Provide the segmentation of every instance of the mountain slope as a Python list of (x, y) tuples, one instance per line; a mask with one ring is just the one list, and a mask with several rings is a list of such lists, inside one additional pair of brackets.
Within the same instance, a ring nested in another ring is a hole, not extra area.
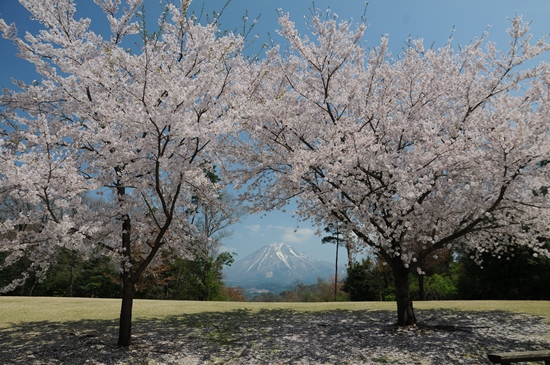
[(224, 281), (229, 286), (241, 286), (245, 288), (255, 288), (276, 291), (276, 288), (286, 288), (297, 282), (308, 284), (316, 282), (318, 277), (326, 279), (334, 272), (334, 267), (330, 263), (312, 258), (294, 249), (288, 245), (283, 243), (275, 243), (263, 247), (257, 251), (236, 262), (231, 266), (226, 268), (224, 272), (226, 276)]

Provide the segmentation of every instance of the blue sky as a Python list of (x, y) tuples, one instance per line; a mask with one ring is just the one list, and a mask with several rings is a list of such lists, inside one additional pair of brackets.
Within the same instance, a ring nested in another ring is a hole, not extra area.
[[(507, 19), (519, 14), (532, 23), (531, 31), (536, 39), (550, 33), (550, 0), (370, 0), (366, 14), (369, 25), (363, 40), (368, 48), (378, 46), (381, 37), (385, 34), (389, 35), (391, 52), (398, 54), (408, 37), (423, 38), (426, 46), (439, 47), (445, 45), (454, 28), (454, 45), (466, 44), (486, 30), (490, 33), (489, 40), (496, 42), (498, 48), (505, 49), (508, 42), (506, 30), (509, 26)], [(329, 261), (334, 261), (334, 245), (321, 245), (321, 238), (315, 235), (316, 228), (305, 222), (297, 222), (289, 212), (271, 212), (264, 214), (245, 216), (240, 223), (233, 226), (233, 235), (224, 242), (226, 250), (238, 253), (237, 260), (267, 244), (284, 242), (313, 257)], [(309, 15), (312, 2), (308, 0), (233, 0), (226, 9), (221, 19), (221, 26), (228, 30), (242, 29), (242, 17), (248, 9), (249, 21), (262, 14), (253, 33), (260, 35), (257, 43), (252, 46), (252, 51), (257, 50), (261, 43), (268, 42), (268, 32), (276, 43), (282, 41), (275, 31), (278, 27), (278, 9), (291, 14), (291, 18), (302, 30), (306, 21), (303, 17)], [(11, 87), (10, 78), (22, 79), (29, 82), (36, 78), (31, 65), (16, 57), (16, 50), (8, 41), (0, 39), (0, 87)], [(15, 22), (20, 32), (37, 30), (37, 26), (29, 21), (29, 15), (17, 0), (0, 0), (0, 16), (8, 23)], [(365, 1), (355, 0), (323, 1), (317, 0), (314, 7), (324, 10), (330, 7), (332, 12), (338, 14), (339, 19), (360, 20), (365, 8)], [(98, 20), (94, 22), (95, 17), (102, 14), (92, 0), (76, 0), (78, 16), (92, 18), (92, 26), (104, 27), (107, 23)], [(204, 5), (205, 11), (220, 10), (226, 0), (206, 0)], [(153, 14), (160, 9), (158, 0), (144, 0), (149, 14)], [(198, 13), (204, 2), (195, 0), (191, 6)], [(346, 256), (342, 248), (341, 259)]]

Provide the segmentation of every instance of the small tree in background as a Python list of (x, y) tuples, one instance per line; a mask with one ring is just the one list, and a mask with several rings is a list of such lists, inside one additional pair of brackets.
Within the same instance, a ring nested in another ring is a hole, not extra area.
[(336, 248), (335, 261), (335, 272), (333, 280), (334, 282), (334, 301), (338, 300), (337, 299), (338, 287), (338, 255), (340, 246), (344, 245), (345, 241), (344, 236), (344, 232), (341, 231), (338, 224), (335, 225), (331, 223), (324, 228), (325, 232), (331, 234), (322, 238), (322, 243), (330, 243), (335, 244)]
[(351, 301), (379, 301), (383, 300), (381, 283), (377, 275), (375, 263), (370, 256), (360, 262), (354, 262), (352, 266), (348, 267), (347, 274), (342, 290), (347, 293), (348, 293)]
[(205, 257), (195, 257), (191, 259), (174, 258), (170, 265), (170, 269), (166, 274), (166, 297), (170, 299), (211, 301), (214, 300), (225, 300), (223, 277), (223, 267), (234, 262), (232, 255), (226, 251), (213, 256)]
[(417, 273), (418, 281), (418, 300), (427, 300), (425, 280), (434, 280), (433, 275), (438, 275), (438, 269), (442, 266), (446, 267), (452, 260), (452, 254), (448, 248), (444, 248), (435, 252), (427, 258), (422, 272)]
[(241, 287), (225, 287), (224, 290), (224, 296), (226, 297), (228, 301), (245, 302), (247, 301), (247, 296), (246, 298), (245, 290)]

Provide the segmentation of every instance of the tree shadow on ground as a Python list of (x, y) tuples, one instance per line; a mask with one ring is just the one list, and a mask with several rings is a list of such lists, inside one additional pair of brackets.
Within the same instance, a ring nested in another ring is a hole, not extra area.
[(488, 364), (486, 352), (540, 349), (550, 346), (550, 341), (547, 335), (549, 326), (543, 318), (499, 311), (489, 312), (462, 312), (446, 310), (423, 310), (418, 312), (422, 321), (417, 328), (399, 329), (394, 325), (396, 314), (392, 311), (348, 311), (298, 312), (280, 309), (255, 311), (243, 309), (229, 312), (209, 312), (143, 320), (138, 318), (134, 322), (132, 345), (128, 348), (116, 347), (117, 321), (85, 320), (61, 323), (53, 322), (35, 322), (16, 324), (0, 330), (0, 363), (5, 364), (149, 364), (176, 364), (187, 358), (187, 363), (206, 364), (292, 364), (301, 361), (318, 364), (344, 363), (379, 363), (390, 361), (396, 353), (421, 363), (424, 359), (444, 357), (449, 364), (458, 358), (465, 359), (465, 364)]

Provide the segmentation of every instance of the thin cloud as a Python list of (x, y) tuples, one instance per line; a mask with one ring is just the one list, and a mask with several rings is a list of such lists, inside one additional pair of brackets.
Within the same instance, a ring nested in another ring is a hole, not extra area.
[(252, 233), (259, 233), (261, 230), (261, 226), (258, 224), (254, 224), (256, 225), (250, 225), (244, 226)]
[(307, 228), (300, 228), (280, 226), (272, 226), (272, 228), (282, 231), (281, 236), (281, 240), (286, 243), (292, 243), (297, 244), (304, 243), (308, 242), (311, 238), (315, 236), (314, 230)]

